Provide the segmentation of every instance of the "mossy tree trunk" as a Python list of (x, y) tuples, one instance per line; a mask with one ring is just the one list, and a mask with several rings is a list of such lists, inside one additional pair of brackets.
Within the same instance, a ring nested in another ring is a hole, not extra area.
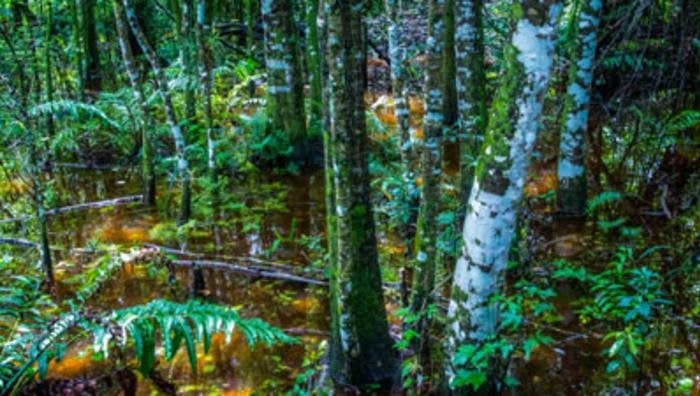
[[(468, 204), (463, 234), (464, 246), (456, 267), (448, 313), (449, 332), (447, 347), (451, 356), (459, 345), (466, 343), (478, 344), (495, 334), (497, 327), (497, 306), (491, 302), (491, 297), (500, 292), (513, 238), (530, 157), (540, 123), (543, 102), (552, 67), (556, 23), (562, 7), (560, 2), (549, 0), (523, 0), (513, 3), (514, 24), (509, 44), (505, 49), (505, 72), (492, 107), (491, 115)], [(454, 367), (447, 364), (447, 378), (453, 377)]]
[(302, 66), (299, 54), (299, 37), (296, 31), (292, 12), (293, 0), (262, 0), (261, 5), (265, 35), (265, 51), (268, 86), (267, 110), (271, 128), (276, 131), (285, 131), (296, 150), (302, 148), (306, 135), (306, 125), (304, 105)]
[(460, 226), (464, 217), (467, 203), (473, 182), (475, 161), (477, 156), (487, 123), (488, 113), (486, 98), (484, 62), (483, 0), (456, 0), (455, 14), (456, 28), (455, 34), (456, 70), (459, 119), (459, 129), (458, 136), (460, 143), (460, 208), (457, 215)]
[(585, 211), (587, 199), (587, 187), (585, 167), (586, 137), (588, 126), (588, 119), (597, 41), (597, 30), (599, 23), (602, 6), (602, 0), (582, 0), (574, 27), (577, 36), (569, 55), (570, 62), (568, 87), (565, 99), (559, 150), (558, 173), (557, 204), (558, 209), (563, 212), (576, 215), (582, 215)]
[(442, 138), (444, 128), (442, 72), (444, 64), (443, 59), (445, 40), (445, 0), (431, 0), (429, 4), (428, 33), (426, 52), (427, 58), (427, 69), (425, 83), (425, 96), (426, 110), (424, 118), (424, 141), (420, 148), (420, 170), (423, 181), (414, 251), (416, 255), (411, 308), (412, 313), (417, 314), (419, 318), (414, 324), (414, 329), (419, 335), (414, 342), (420, 362), (424, 367), (429, 363), (427, 350), (429, 343), (429, 321), (426, 314), (428, 307), (433, 301), (432, 295), (435, 287), (435, 276), (438, 258), (437, 241), (439, 232), (438, 223), (440, 192)]
[(150, 115), (148, 112), (142, 87), (139, 68), (133, 55), (129, 38), (129, 32), (122, 5), (119, 0), (114, 0), (113, 4), (117, 34), (122, 57), (132, 90), (140, 112), (138, 120), (141, 134), (142, 164), (142, 185), (143, 203), (148, 206), (155, 206), (156, 200), (156, 185), (154, 163), (153, 163), (151, 142), (148, 131), (150, 130)]
[(96, 0), (82, 0), (83, 22), (83, 37), (84, 51), (86, 59), (85, 76), (85, 89), (89, 97), (96, 97), (102, 89), (102, 78), (99, 54), (98, 40), (95, 17), (95, 12)]
[(337, 386), (351, 385), (362, 388), (374, 383), (391, 383), (397, 367), (395, 351), (389, 334), (378, 261), (373, 210), (370, 199), (368, 160), (368, 140), (365, 119), (362, 43), (362, 0), (326, 0), (328, 15), (328, 51), (331, 122), (332, 185), (335, 190), (335, 214), (337, 229), (337, 260), (331, 270), (330, 288), (333, 298), (331, 316), (332, 376)]
[(163, 102), (167, 122), (172, 134), (175, 145), (177, 158), (177, 170), (182, 190), (181, 195), (180, 208), (177, 220), (178, 224), (183, 224), (189, 221), (191, 210), (191, 179), (189, 167), (185, 152), (185, 143), (184, 134), (178, 121), (168, 86), (168, 81), (163, 70), (158, 61), (157, 55), (145, 36), (141, 28), (134, 10), (130, 5), (129, 0), (122, 0), (125, 10), (128, 22), (132, 32), (148, 61), (155, 76), (159, 94)]

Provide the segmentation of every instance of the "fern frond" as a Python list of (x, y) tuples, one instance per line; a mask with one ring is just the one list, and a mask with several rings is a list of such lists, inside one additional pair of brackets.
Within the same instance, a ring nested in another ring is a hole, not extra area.
[(622, 199), (622, 194), (616, 191), (606, 191), (588, 200), (587, 206), (587, 211), (589, 214), (594, 212), (598, 207), (606, 203), (616, 201)]
[(115, 131), (121, 131), (122, 129), (120, 125), (100, 109), (94, 105), (70, 100), (57, 100), (36, 105), (30, 109), (29, 114), (32, 116), (49, 115), (50, 114), (58, 117), (66, 115), (69, 115), (75, 118), (78, 118), (82, 116), (89, 116), (98, 118)]
[(665, 126), (665, 130), (668, 132), (677, 132), (686, 130), (695, 126), (700, 123), (700, 111), (694, 110), (686, 110), (672, 117), (668, 121)]
[[(159, 333), (163, 346), (165, 357), (168, 361), (175, 356), (180, 346), (184, 343), (192, 370), (196, 373), (197, 365), (196, 344), (203, 345), (205, 351), (209, 350), (212, 334), (223, 333), (228, 344), (234, 331), (239, 329), (251, 347), (261, 342), (267, 346), (277, 343), (297, 343), (296, 339), (285, 334), (282, 330), (259, 319), (245, 319), (240, 317), (237, 311), (231, 308), (192, 300), (185, 303), (179, 303), (159, 299), (146, 304), (113, 311), (108, 320), (122, 329), (123, 346), (131, 339), (142, 374), (148, 374), (152, 368), (156, 358), (155, 344)], [(101, 326), (92, 326), (96, 349), (106, 353), (112, 336)]]

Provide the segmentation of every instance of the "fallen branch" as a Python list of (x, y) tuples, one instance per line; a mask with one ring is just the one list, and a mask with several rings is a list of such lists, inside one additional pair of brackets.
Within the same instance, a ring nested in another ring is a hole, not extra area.
[(50, 210), (46, 212), (49, 215), (51, 215), (80, 210), (87, 209), (94, 209), (106, 207), (122, 205), (141, 201), (143, 197), (142, 195), (132, 195), (108, 200), (93, 202), (79, 204), (67, 206)]
[(180, 257), (186, 257), (198, 259), (203, 259), (215, 257), (222, 260), (230, 260), (251, 263), (263, 267), (267, 267), (261, 269), (269, 269), (274, 268), (286, 272), (309, 272), (321, 276), (324, 272), (319, 269), (298, 266), (290, 265), (278, 262), (261, 259), (254, 257), (250, 257), (226, 255), (220, 255), (203, 253), (199, 253), (181, 250), (176, 249), (149, 243), (145, 243), (144, 247), (152, 249), (156, 249), (163, 253), (174, 255)]
[(0, 237), (0, 244), (1, 244), (24, 247), (38, 248), (38, 244), (29, 240), (18, 238), (10, 238)]
[[(34, 248), (39, 249), (39, 243), (30, 240), (19, 238), (14, 238), (0, 237), (0, 244), (15, 246), (21, 247)], [(51, 246), (49, 250), (56, 251), (63, 251), (63, 248), (55, 247)]]
[(298, 328), (287, 328), (283, 330), (286, 334), (293, 335), (301, 335), (322, 336), (326, 337), (330, 335), (330, 332), (321, 330), (314, 329)]
[(120, 169), (125, 167), (121, 165), (105, 165), (90, 163), (73, 163), (61, 162), (57, 162), (52, 164), (52, 165), (56, 167), (76, 169), (93, 170), (111, 170)]
[(272, 270), (246, 266), (230, 263), (217, 261), (201, 260), (173, 260), (169, 263), (179, 266), (205, 268), (237, 273), (252, 277), (261, 277), (300, 283), (311, 284), (321, 286), (327, 285), (326, 281), (319, 280), (301, 276), (286, 273)]
[[(132, 195), (108, 200), (84, 203), (66, 206), (49, 210), (46, 211), (46, 215), (52, 215), (86, 209), (95, 209), (132, 203), (142, 201), (142, 195)], [(30, 220), (36, 216), (22, 216), (22, 217), (0, 220), (0, 224), (25, 221)]]

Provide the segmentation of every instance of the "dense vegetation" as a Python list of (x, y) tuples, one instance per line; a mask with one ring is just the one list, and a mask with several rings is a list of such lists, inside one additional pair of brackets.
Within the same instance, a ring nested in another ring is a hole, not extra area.
[(6, 0), (0, 3), (0, 272), (0, 388), (2, 394), (70, 395), (159, 392), (165, 394), (521, 394), (692, 395), (700, 393), (700, 46), (700, 2), (689, 0), (259, 0), (64, 0)]

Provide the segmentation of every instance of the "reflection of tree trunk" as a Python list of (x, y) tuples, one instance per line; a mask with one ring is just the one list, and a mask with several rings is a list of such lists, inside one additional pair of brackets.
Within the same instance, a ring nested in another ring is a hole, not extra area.
[(206, 284), (202, 268), (196, 265), (192, 269), (191, 275), (192, 277), (192, 283), (190, 293), (191, 297), (200, 298), (204, 297), (204, 291), (206, 288)]

